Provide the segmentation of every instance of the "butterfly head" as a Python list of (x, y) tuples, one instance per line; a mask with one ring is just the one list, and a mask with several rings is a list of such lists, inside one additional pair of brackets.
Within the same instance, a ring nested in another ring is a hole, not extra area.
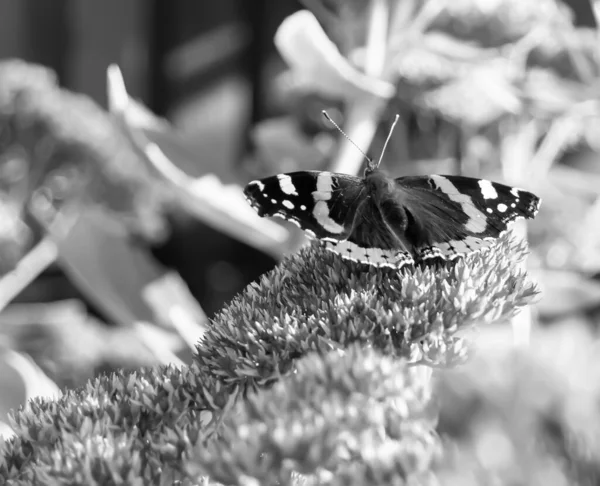
[(364, 171), (363, 174), (365, 178), (369, 177), (370, 175), (378, 170), (379, 166), (379, 164), (371, 159), (372, 158), (367, 158), (367, 163)]
[(390, 140), (395, 127), (399, 119), (399, 115), (396, 114), (393, 122), (386, 139), (379, 158), (376, 162), (371, 159), (367, 156), (367, 166), (364, 174), (366, 178), (371, 174), (378, 170), (381, 164), (385, 151)]

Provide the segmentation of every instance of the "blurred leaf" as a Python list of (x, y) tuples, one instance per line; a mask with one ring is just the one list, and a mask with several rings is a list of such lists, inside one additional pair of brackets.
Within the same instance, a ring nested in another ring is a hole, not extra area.
[(12, 70), (13, 63), (0, 64), (0, 84), (3, 90), (0, 96), (0, 132), (5, 134), (1, 150), (13, 158), (15, 153), (27, 163), (27, 180), (20, 204), (24, 206), (35, 193), (43, 197), (58, 210), (67, 202), (75, 201), (79, 204), (99, 204), (108, 209), (115, 220), (150, 239), (158, 239), (165, 235), (161, 211), (169, 197), (164, 188), (153, 179), (125, 136), (102, 109), (88, 97), (72, 93), (48, 82), (49, 72), (35, 65), (22, 63)]
[(311, 91), (314, 90), (327, 96), (350, 100), (367, 96), (376, 98), (387, 99), (394, 95), (395, 89), (393, 85), (385, 81), (366, 75), (353, 66), (339, 51), (327, 36), (312, 13), (305, 10), (295, 13), (284, 20), (280, 26), (275, 36), (274, 42), (283, 58), (291, 68), (297, 88)]
[(589, 100), (600, 100), (600, 89), (593, 84), (587, 85), (557, 76), (550, 70), (532, 68), (528, 71), (521, 84), (522, 95), (531, 116), (542, 119), (551, 119), (568, 113), (574, 106)]
[(491, 62), (482, 63), (471, 69), (464, 75), (436, 89), (423, 93), (418, 102), (424, 107), (439, 113), (443, 117), (468, 127), (480, 127), (485, 126), (509, 114), (516, 114), (521, 111), (522, 105), (519, 95), (513, 84), (512, 75), (512, 70), (509, 63), (499, 59)]
[(29, 356), (9, 350), (5, 349), (3, 353), (3, 360), (16, 371), (21, 377), (25, 386), (25, 401), (37, 397), (44, 397), (56, 399), (61, 396), (62, 392), (58, 388), (55, 383), (50, 380)]
[(58, 399), (61, 395), (59, 388), (44, 373), (29, 356), (9, 349), (0, 347), (0, 441), (14, 435), (6, 420), (9, 412), (17, 409), (31, 399), (38, 397), (44, 397)]
[(485, 47), (495, 47), (514, 42), (523, 37), (533, 30), (541, 25), (555, 26), (566, 25), (571, 25), (571, 14), (568, 8), (561, 2), (550, 0), (460, 0), (444, 2), (444, 9), (432, 24), (431, 29), (443, 31), (460, 39), (469, 39)]
[(600, 284), (586, 277), (573, 272), (541, 269), (531, 272), (539, 283), (543, 297), (536, 306), (540, 313), (540, 317), (544, 319), (553, 320), (592, 309), (598, 307), (600, 300)]
[[(109, 326), (89, 315), (83, 302), (76, 300), (68, 300), (41, 304), (33, 303), (9, 305), (0, 315), (0, 337), (5, 339), (10, 349), (30, 356), (43, 371), (61, 388), (75, 388), (83, 385), (99, 373), (113, 371), (119, 369), (138, 369), (142, 366), (152, 366), (157, 364), (157, 359), (143, 342), (138, 332), (132, 328)], [(162, 345), (163, 349), (177, 351), (181, 346), (181, 340), (172, 332), (168, 333), (164, 331)]]
[(527, 57), (527, 68), (549, 70), (555, 75), (569, 81), (586, 84), (593, 83), (600, 75), (600, 53), (598, 49), (598, 37), (595, 29), (581, 28), (573, 28), (569, 25), (561, 26), (546, 26), (546, 30), (538, 36)]
[(457, 78), (468, 76), (469, 72), (479, 63), (490, 61), (498, 56), (498, 51), (491, 49), (483, 49), (469, 42), (459, 40), (444, 33), (438, 32), (430, 32), (423, 36), (419, 42), (415, 42), (408, 46), (403, 46), (391, 61), (398, 73), (400, 80), (411, 85), (416, 85), (422, 89), (436, 87), (441, 84)]
[(300, 0), (315, 16), (326, 32), (328, 37), (333, 41), (343, 55), (346, 56), (356, 48), (365, 44), (367, 35), (367, 29), (365, 20), (368, 16), (369, 2), (362, 0)]
[(31, 64), (21, 59), (3, 59), (0, 65), (0, 78), (3, 82), (0, 86), (0, 114), (4, 117), (14, 114), (14, 104), (18, 96), (27, 95), (27, 93), (34, 91), (48, 91), (56, 89), (57, 85), (57, 77), (55, 72), (48, 68), (40, 65)]
[[(149, 138), (152, 134), (133, 124), (139, 111), (139, 103), (133, 103), (132, 119), (128, 119), (130, 103), (120, 71), (116, 65), (112, 65), (107, 72), (108, 80), (108, 93), (113, 114), (125, 131), (154, 174), (168, 186), (172, 188), (180, 205), (192, 215), (215, 228), (247, 244), (279, 258), (289, 250), (297, 247), (298, 241), (287, 228), (272, 221), (259, 217), (246, 201), (241, 187), (236, 184), (225, 185), (214, 174), (208, 174), (198, 178), (191, 177), (179, 168), (166, 156), (158, 142)], [(181, 149), (176, 136), (171, 135), (170, 126), (155, 124), (155, 128), (170, 149), (171, 153)]]
[(598, 458), (600, 454), (600, 422), (598, 412), (600, 364), (596, 337), (583, 327), (570, 325), (538, 330), (529, 349), (500, 346), (487, 349), (459, 371), (441, 374), (439, 392), (441, 414), (438, 429), (446, 438), (446, 453), (437, 469), (441, 484), (458, 485), (492, 484), (505, 485), (596, 485), (600, 477)]
[(19, 260), (13, 269), (0, 277), (0, 312), (19, 294), (35, 280), (44, 271), (55, 261), (58, 253), (57, 249), (56, 242), (51, 239), (46, 237), (39, 242), (26, 254)]
[(173, 330), (173, 318), (180, 312), (189, 315), (188, 319), (199, 327), (198, 337), (206, 323), (204, 314), (179, 276), (163, 267), (151, 257), (146, 249), (137, 245), (116, 227), (111, 228), (109, 217), (99, 212), (87, 210), (83, 213), (66, 238), (59, 242), (59, 261), (65, 272), (87, 297), (93, 302), (114, 322), (129, 328), (138, 322), (150, 322)]

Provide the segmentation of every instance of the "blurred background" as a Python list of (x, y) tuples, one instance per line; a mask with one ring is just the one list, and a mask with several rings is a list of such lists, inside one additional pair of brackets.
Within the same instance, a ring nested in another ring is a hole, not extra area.
[[(57, 0), (53, 2), (0, 0), (0, 424), (8, 411), (34, 395), (57, 395), (59, 388), (79, 386), (101, 371), (161, 363), (187, 363), (208, 319), (250, 283), (304, 243), (295, 227), (257, 218), (240, 193), (246, 181), (284, 171), (326, 168), (360, 174), (361, 158), (320, 115), (325, 108), (363, 150), (378, 155), (395, 112), (402, 117), (383, 162), (391, 175), (455, 173), (503, 180), (539, 193), (545, 201), (538, 219), (526, 228), (532, 249), (529, 266), (545, 294), (530, 319), (535, 327), (575, 321), (596, 330), (600, 314), (600, 160), (600, 51), (594, 4), (587, 0), (525, 2), (515, 1), (460, 1), (425, 14), (413, 0), (390, 2), (383, 42), (388, 57), (377, 67), (377, 38), (365, 12), (370, 2), (259, 0), (194, 1), (190, 0)], [(292, 14), (310, 7), (320, 28)], [(340, 60), (326, 50), (325, 41), (338, 48)], [(362, 73), (382, 79), (380, 84), (360, 79)], [(353, 68), (349, 76), (340, 65), (341, 59)]]

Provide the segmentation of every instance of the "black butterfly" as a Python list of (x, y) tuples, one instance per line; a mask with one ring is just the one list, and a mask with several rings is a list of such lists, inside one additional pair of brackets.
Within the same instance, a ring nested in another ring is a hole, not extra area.
[(370, 163), (363, 178), (324, 171), (303, 171), (277, 175), (248, 183), (244, 191), (246, 198), (261, 216), (277, 216), (295, 223), (309, 235), (325, 241), (327, 249), (339, 254), (344, 258), (376, 266), (397, 267), (432, 258), (452, 259), (477, 251), (493, 242), (507, 229), (507, 225), (518, 218), (532, 219), (539, 209), (540, 199), (530, 192), (485, 180), (459, 176), (445, 176), (439, 175), (390, 178)]

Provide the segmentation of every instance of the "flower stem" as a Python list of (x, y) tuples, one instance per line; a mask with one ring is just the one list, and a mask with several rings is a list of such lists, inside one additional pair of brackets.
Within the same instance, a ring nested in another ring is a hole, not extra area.
[[(371, 0), (365, 57), (365, 63), (364, 70), (366, 74), (375, 78), (380, 78), (384, 70), (387, 50), (387, 46), (389, 15), (389, 5), (388, 0)], [(346, 126), (346, 132), (349, 138), (366, 152), (370, 146), (376, 133), (379, 123), (381, 113), (385, 106), (386, 101), (372, 96), (365, 96), (350, 103), (347, 113)], [(332, 164), (332, 171), (355, 175), (359, 173), (363, 160), (363, 156), (349, 141), (343, 138), (336, 157)]]
[(388, 32), (389, 13), (389, 5), (387, 0), (371, 0), (371, 5), (368, 31), (367, 35), (365, 65), (364, 69), (366, 74), (375, 77), (379, 77), (384, 69), (386, 56)]
[(3, 276), (0, 280), (0, 311), (4, 309), (11, 301), (48, 267), (57, 260), (58, 250), (56, 243), (48, 236), (46, 236), (37, 244), (20, 260), (15, 269)]

